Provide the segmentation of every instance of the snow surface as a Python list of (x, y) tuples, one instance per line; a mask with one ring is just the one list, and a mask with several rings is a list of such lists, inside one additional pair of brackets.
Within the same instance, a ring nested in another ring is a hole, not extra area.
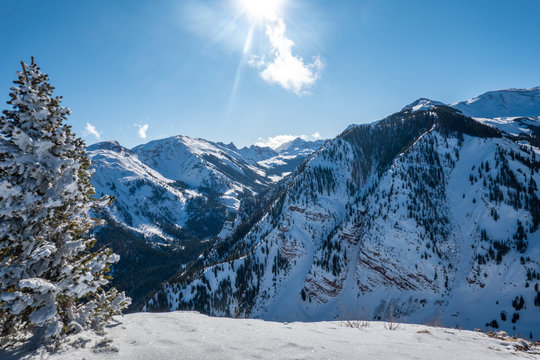
[(487, 92), (479, 96), (469, 100), (449, 105), (461, 111), (468, 116), (490, 118), (505, 116), (503, 117), (518, 116), (536, 116), (540, 115), (540, 87), (525, 89), (509, 89)]
[[(38, 359), (85, 359), (90, 360), (107, 359), (152, 360), (172, 359), (385, 359), (539, 359), (540, 347), (523, 340), (501, 336), (494, 338), (483, 333), (447, 328), (432, 327), (421, 325), (397, 324), (397, 329), (391, 330), (386, 322), (365, 322), (361, 327), (349, 327), (346, 322), (279, 323), (253, 319), (213, 318), (193, 312), (173, 312), (169, 313), (137, 313), (124, 316), (119, 323), (108, 328), (104, 338), (87, 331), (67, 338), (71, 345), (65, 344), (53, 354), (42, 348), (35, 352), (21, 357), (19, 353), (12, 355), (0, 352), (0, 357), (7, 360), (18, 358), (29, 360)], [(528, 351), (518, 350), (520, 346), (529, 347)], [(362, 323), (348, 323), (354, 326)]]
[[(123, 148), (117, 143), (112, 143), (103, 142), (90, 147), (88, 153), (96, 170), (91, 181), (98, 195), (111, 195), (115, 197), (114, 206), (107, 209), (109, 216), (117, 222), (123, 224), (125, 228), (145, 236), (145, 238), (165, 244), (171, 243), (173, 239), (156, 226), (156, 219), (166, 219), (170, 223), (183, 227), (187, 218), (186, 210), (187, 202), (191, 199), (202, 195), (193, 190), (175, 187), (175, 181), (164, 176), (141, 161), (136, 154), (127, 149)], [(155, 194), (161, 195), (158, 203), (155, 198)]]
[(532, 126), (540, 126), (540, 116), (533, 117), (526, 118), (518, 117), (507, 117), (485, 118), (474, 118), (479, 122), (496, 128), (502, 131), (512, 135), (529, 134), (532, 132), (530, 128)]

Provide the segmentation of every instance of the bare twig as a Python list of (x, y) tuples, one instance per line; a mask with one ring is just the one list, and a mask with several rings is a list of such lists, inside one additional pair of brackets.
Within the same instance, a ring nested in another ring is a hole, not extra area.
[(389, 312), (389, 317), (388, 322), (385, 323), (385, 328), (389, 330), (394, 330), (398, 329), (401, 324), (398, 322), (397, 318), (395, 318), (393, 311), (393, 307), (394, 306), (390, 305)]

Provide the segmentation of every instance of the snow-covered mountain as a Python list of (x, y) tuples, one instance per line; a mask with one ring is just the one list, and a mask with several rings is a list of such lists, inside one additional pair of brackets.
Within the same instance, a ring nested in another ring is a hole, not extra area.
[(451, 106), (459, 110), (466, 115), (474, 117), (490, 118), (499, 117), (520, 117), (539, 116), (540, 112), (540, 86), (528, 89), (509, 89), (487, 92), (479, 96), (469, 100), (451, 104)]
[(487, 92), (474, 98), (467, 100), (450, 104), (445, 104), (441, 102), (425, 98), (421, 98), (404, 107), (401, 111), (410, 110), (410, 111), (429, 110), (436, 106), (449, 106), (459, 110), (465, 115), (475, 118), (517, 118), (536, 117), (540, 116), (540, 86), (527, 89), (507, 89)]
[(146, 310), (193, 309), (214, 315), (257, 317), (272, 320), (326, 320), (351, 317), (384, 320), (396, 317), (409, 322), (434, 322), (466, 328), (497, 328), (535, 338), (540, 338), (540, 199), (539, 150), (536, 130), (515, 136), (470, 118), (449, 107), (436, 105), (424, 109), (411, 107), (373, 124), (353, 126), (308, 157), (260, 209), (259, 215), (247, 221), (235, 222), (219, 255), (201, 259), (162, 287), (148, 304)]
[(121, 146), (116, 142), (102, 142), (89, 147), (88, 151), (93, 166), (96, 170), (92, 179), (97, 194), (101, 196), (105, 194), (115, 196), (114, 204), (110, 209), (110, 217), (130, 229), (158, 242), (169, 243), (175, 240), (160, 229), (160, 224), (164, 222), (181, 225), (185, 224), (187, 216), (186, 209), (188, 201), (199, 196), (197, 192), (182, 186), (177, 182), (164, 176), (141, 161), (136, 153)]
[(234, 148), (233, 149), (239, 152), (245, 158), (255, 162), (263, 161), (277, 156), (280, 154), (269, 147), (262, 147), (255, 145), (238, 149), (232, 145), (227, 145)]
[[(242, 206), (242, 202), (249, 202), (257, 196), (266, 192), (285, 177), (309, 154), (316, 150), (313, 143), (300, 143), (296, 145), (303, 150), (291, 155), (288, 148), (280, 151), (255, 146), (238, 149), (232, 144), (215, 143), (210, 141), (182, 136), (177, 136), (150, 142), (128, 150), (116, 142), (101, 142), (88, 147), (88, 153), (95, 171), (92, 181), (98, 195), (113, 195), (114, 199), (112, 205), (99, 215), (108, 220), (108, 225), (97, 233), (98, 246), (112, 244), (115, 251), (121, 255), (120, 263), (116, 267), (115, 281), (117, 286), (134, 298), (133, 308), (137, 307), (139, 300), (187, 263), (197, 258), (205, 248), (211, 246), (220, 233), (226, 233), (239, 212), (245, 212), (246, 204)], [(133, 273), (142, 271), (147, 270), (141, 277), (145, 279), (143, 289), (133, 281)]]
[(184, 136), (174, 137), (152, 141), (129, 150), (114, 142), (103, 142), (90, 146), (88, 150), (95, 172), (92, 181), (98, 195), (104, 194), (116, 196), (108, 215), (117, 222), (157, 242), (166, 243), (174, 242), (174, 228), (171, 232), (165, 228), (173, 225), (177, 228), (190, 228), (193, 222), (205, 222), (207, 226), (210, 219), (200, 217), (209, 214), (204, 208), (205, 204), (214, 210), (220, 212), (218, 223), (206, 232), (204, 236), (212, 236), (220, 231), (224, 221), (234, 215), (239, 208), (242, 198), (251, 197), (268, 189), (270, 185), (288, 175), (287, 171), (280, 171), (284, 166), (290, 171), (304, 158), (321, 146), (322, 142), (306, 142), (300, 139), (295, 144), (294, 154), (291, 154), (291, 145), (275, 151), (271, 149), (254, 146), (238, 149), (232, 144), (215, 143), (202, 139), (196, 139)]
[(472, 99), (451, 104), (445, 104), (441, 102), (425, 98), (419, 99), (404, 107), (401, 111), (409, 110), (413, 112), (415, 111), (432, 109), (437, 106), (450, 106), (486, 125), (497, 128), (503, 132), (516, 136), (526, 135), (526, 137), (534, 133), (537, 139), (540, 134), (540, 87), (526, 89), (508, 89), (488, 92)]
[(443, 106), (447, 105), (441, 102), (425, 98), (420, 98), (412, 103), (403, 107), (401, 111), (406, 111), (408, 110), (414, 112), (414, 111), (427, 110), (433, 109), (436, 106)]
[(324, 144), (325, 140), (317, 140), (311, 141), (305, 140), (299, 137), (294, 139), (283, 144), (276, 148), (276, 150), (279, 154), (288, 156), (301, 154), (305, 154), (307, 155), (317, 150)]

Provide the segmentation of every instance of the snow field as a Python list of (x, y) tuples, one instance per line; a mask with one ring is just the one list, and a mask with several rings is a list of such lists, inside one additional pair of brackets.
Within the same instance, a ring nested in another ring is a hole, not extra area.
[(345, 322), (302, 322), (286, 323), (249, 319), (214, 318), (192, 312), (173, 312), (156, 314), (140, 313), (125, 315), (119, 325), (108, 327), (105, 339), (87, 331), (69, 338), (69, 342), (78, 348), (64, 344), (60, 350), (52, 354), (41, 348), (38, 352), (21, 357), (26, 360), (42, 359), (59, 360), (85, 359), (90, 360), (113, 359), (123, 360), (210, 359), (378, 359), (474, 359), (478, 360), (511, 359), (539, 359), (540, 350), (537, 345), (527, 352), (518, 350), (518, 346), (531, 345), (523, 340), (492, 338), (483, 333), (446, 328), (438, 328), (421, 325), (399, 324), (395, 330), (389, 330), (386, 322), (369, 322), (365, 328), (348, 327)]

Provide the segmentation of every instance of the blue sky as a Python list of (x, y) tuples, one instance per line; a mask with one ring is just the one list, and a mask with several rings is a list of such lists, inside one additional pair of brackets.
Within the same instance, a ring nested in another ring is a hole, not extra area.
[[(0, 100), (4, 105), (20, 62), (34, 56), (43, 71), (49, 74), (57, 94), (64, 97), (63, 104), (74, 109), (69, 121), (77, 134), (90, 142), (115, 139), (128, 148), (153, 139), (179, 134), (244, 145), (256, 143), (272, 143), (270, 138), (282, 135), (302, 135), (328, 138), (337, 135), (350, 124), (378, 120), (422, 96), (445, 102), (462, 101), (492, 89), (540, 86), (540, 1), (483, 1), (295, 0), (284, 0), (281, 7), (270, 14), (256, 14), (244, 0), (178, 0), (174, 1), (108, 0), (0, 0)], [(245, 44), (251, 29), (251, 41)]]

